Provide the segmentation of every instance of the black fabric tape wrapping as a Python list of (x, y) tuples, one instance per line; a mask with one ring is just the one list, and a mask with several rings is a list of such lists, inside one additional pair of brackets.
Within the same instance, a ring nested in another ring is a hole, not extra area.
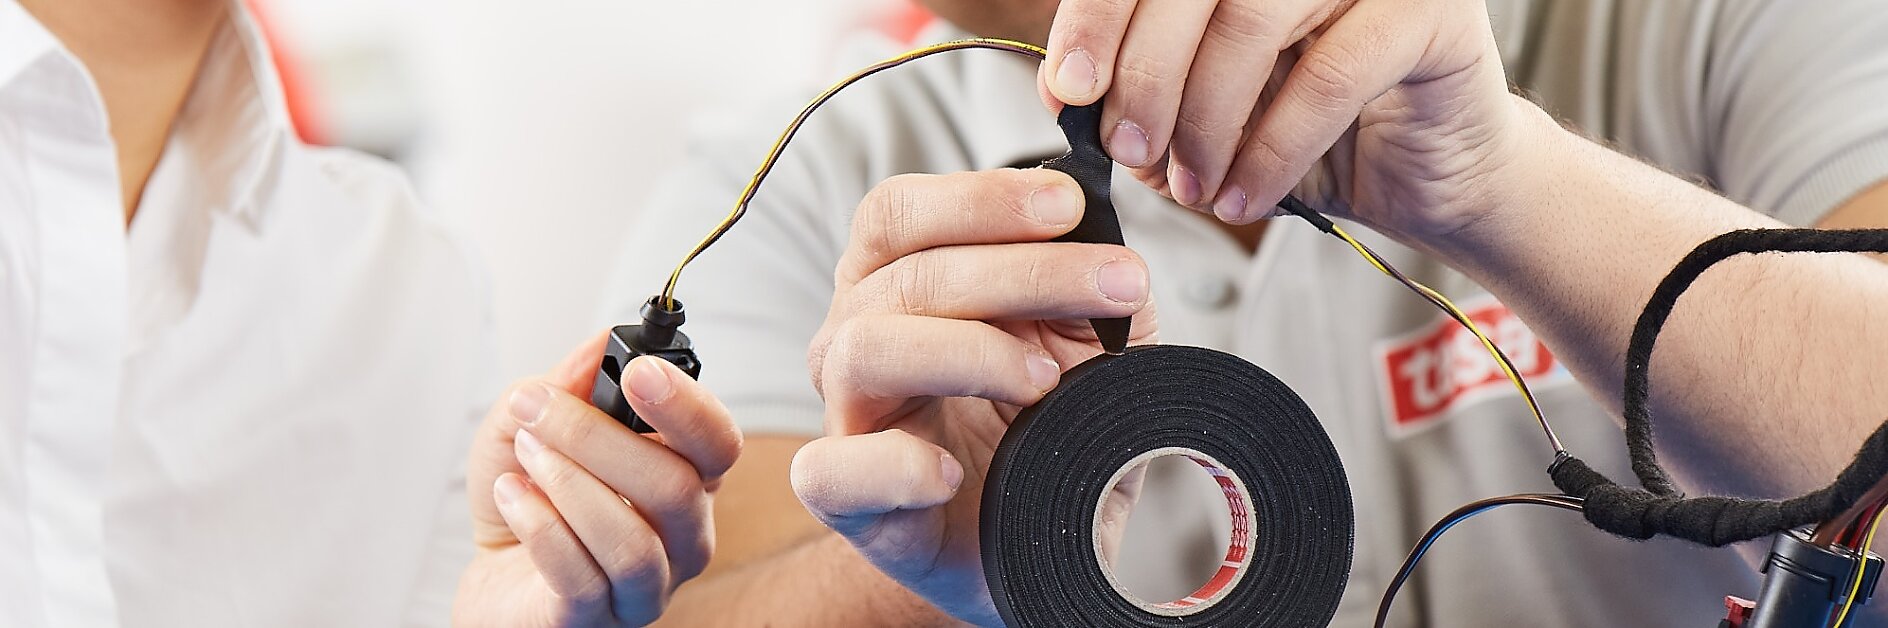
[(1623, 406), (1626, 438), (1633, 469), (1644, 489), (1620, 486), (1579, 459), (1562, 454), (1548, 470), (1556, 486), (1569, 495), (1585, 498), (1584, 517), (1598, 528), (1630, 539), (1645, 539), (1662, 534), (1714, 547), (1764, 536), (1833, 518), (1851, 507), (1888, 472), (1888, 422), (1875, 431), (1833, 483), (1821, 490), (1788, 500), (1755, 500), (1720, 497), (1687, 498), (1679, 492), (1657, 461), (1651, 424), (1649, 366), (1657, 336), (1684, 291), (1707, 269), (1720, 261), (1740, 255), (1774, 252), (1783, 253), (1888, 252), (1888, 230), (1753, 229), (1729, 232), (1703, 243), (1686, 256), (1658, 285), (1632, 331), (1626, 355)]
[[(1104, 150), (1100, 133), (1102, 102), (1098, 101), (1089, 105), (1064, 107), (1057, 122), (1070, 144), (1069, 153), (1042, 163), (1042, 167), (1066, 173), (1081, 187), (1085, 200), (1085, 210), (1082, 220), (1068, 233), (1055, 239), (1059, 242), (1099, 243), (1122, 245), (1124, 241), (1117, 214), (1111, 202), (1112, 161)], [(1090, 319), (1105, 352), (1122, 353), (1130, 336), (1130, 318)]]
[[(1315, 627), (1327, 625), (1337, 609), (1352, 560), (1353, 516), (1347, 479), (1334, 447), (1313, 413), (1293, 391), (1263, 369), (1234, 356), (1201, 347), (1150, 345), (1092, 359), (1066, 373), (1060, 386), (1016, 418), (996, 451), (983, 492), (981, 526), (982, 556), (987, 582), (1001, 617), (1012, 628), (1151, 626)], [(1257, 516), (1249, 569), (1218, 603), (1185, 616), (1166, 616), (1147, 611), (1119, 596), (1104, 576), (1093, 538), (1095, 508), (1114, 473), (1140, 454), (1167, 447), (1186, 447), (1216, 458), (1248, 487)]]

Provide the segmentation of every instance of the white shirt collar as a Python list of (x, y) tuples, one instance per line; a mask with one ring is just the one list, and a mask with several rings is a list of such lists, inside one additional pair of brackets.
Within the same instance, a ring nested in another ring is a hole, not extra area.
[[(287, 106), (269, 48), (256, 21), (240, 1), (231, 1), (227, 19), (216, 33), (187, 100), (174, 123), (163, 161), (188, 161), (187, 173), (196, 180), (184, 182), (206, 193), (193, 201), (217, 209), (241, 216), (257, 211), (264, 179), (278, 157), (280, 143), (296, 141)], [(160, 164), (160, 168), (174, 167), (178, 164)]]
[(7, 87), (27, 67), (49, 52), (59, 49), (59, 42), (14, 0), (0, 0), (0, 89)]
[[(197, 191), (192, 201), (240, 215), (255, 211), (262, 180), (273, 165), (279, 143), (294, 140), (292, 123), (269, 48), (258, 25), (240, 0), (230, 0), (228, 16), (215, 35), (186, 101), (173, 126), (159, 170), (182, 173), (190, 180), (177, 182)], [(83, 67), (65, 47), (15, 0), (0, 0), (0, 90), (11, 88), (26, 69), (48, 55), (57, 54), (71, 58), (82, 73)], [(153, 173), (154, 181), (164, 173)]]

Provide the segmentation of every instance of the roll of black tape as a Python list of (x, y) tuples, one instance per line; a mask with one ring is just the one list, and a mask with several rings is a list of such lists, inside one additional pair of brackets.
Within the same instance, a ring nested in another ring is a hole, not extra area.
[[(997, 611), (1012, 628), (1151, 626), (1315, 627), (1328, 625), (1337, 608), (1351, 565), (1354, 521), (1346, 476), (1330, 439), (1304, 401), (1271, 374), (1235, 356), (1203, 348), (1153, 345), (1095, 358), (1066, 373), (1062, 385), (1019, 415), (997, 449), (984, 490), (981, 521), (982, 561)], [(1093, 530), (1101, 501), (1116, 479), (1135, 465), (1160, 455), (1184, 455), (1205, 468), (1224, 489), (1233, 521), (1228, 553), (1218, 573), (1194, 594), (1172, 601), (1143, 601), (1124, 591), (1102, 565)]]

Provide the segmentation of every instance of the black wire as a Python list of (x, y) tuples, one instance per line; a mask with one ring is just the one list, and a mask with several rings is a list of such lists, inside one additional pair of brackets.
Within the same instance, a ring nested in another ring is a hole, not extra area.
[(1399, 571), (1386, 590), (1380, 603), (1374, 624), (1375, 628), (1383, 628), (1396, 595), (1412, 574), (1418, 563), (1437, 539), (1457, 524), (1474, 516), (1501, 506), (1520, 504), (1548, 506), (1576, 512), (1584, 511), (1583, 500), (1565, 495), (1549, 494), (1519, 494), (1480, 500), (1461, 507), (1444, 517), (1428, 530), (1406, 559)]

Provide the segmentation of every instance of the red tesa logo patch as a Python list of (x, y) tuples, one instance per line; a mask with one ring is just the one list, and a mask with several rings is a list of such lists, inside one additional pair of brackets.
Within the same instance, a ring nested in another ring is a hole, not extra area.
[[(1501, 396), (1520, 397), (1497, 363), (1473, 334), (1445, 315), (1433, 323), (1410, 334), (1379, 343), (1375, 352), (1385, 390), (1382, 397), (1392, 433), (1402, 434), (1437, 423), (1454, 408)], [(1547, 348), (1525, 324), (1504, 305), (1490, 297), (1482, 297), (1475, 305), (1464, 305), (1461, 310), (1505, 352), (1523, 377), (1538, 391), (1539, 385), (1571, 378)]]

